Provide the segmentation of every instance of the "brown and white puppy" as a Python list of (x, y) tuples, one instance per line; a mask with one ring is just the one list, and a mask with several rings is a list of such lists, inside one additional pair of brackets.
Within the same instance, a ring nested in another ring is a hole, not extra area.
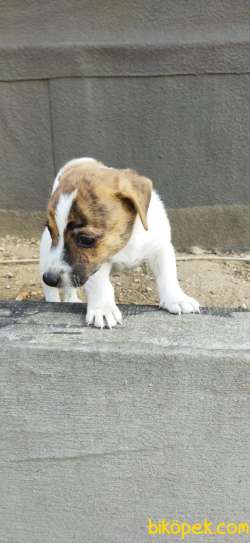
[(171, 241), (170, 225), (162, 202), (153, 188), (150, 180), (129, 169), (121, 170), (110, 168), (91, 158), (80, 158), (68, 162), (59, 172), (56, 178), (48, 205), (47, 224), (41, 240), (40, 265), (46, 301), (60, 301), (58, 289), (63, 288), (65, 301), (77, 302), (77, 288), (84, 285), (88, 297), (87, 322), (101, 328), (105, 326), (112, 327), (121, 322), (121, 314), (115, 303), (114, 292), (109, 276), (113, 263), (131, 266), (137, 265), (143, 261), (148, 261), (155, 274), (160, 298), (160, 306), (170, 312), (179, 314), (199, 311), (199, 304), (183, 292), (178, 283), (174, 250)]

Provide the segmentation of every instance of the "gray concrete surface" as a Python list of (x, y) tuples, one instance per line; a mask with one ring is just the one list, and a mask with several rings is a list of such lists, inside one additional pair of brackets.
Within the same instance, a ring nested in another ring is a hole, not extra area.
[(189, 208), (194, 206), (232, 204), (250, 204), (250, 115), (246, 115), (250, 98), (250, 75), (241, 76), (231, 75), (225, 77), (215, 76), (201, 76), (142, 78), (85, 78), (58, 80), (52, 81), (50, 85), (53, 124), (55, 139), (55, 161), (57, 169), (72, 156), (96, 156), (116, 167), (130, 165), (134, 168), (144, 172), (152, 179), (170, 208)]
[[(130, 306), (123, 309), (125, 314), (124, 326), (118, 329), (100, 331), (84, 326), (84, 305), (4, 302), (0, 304), (0, 360), (0, 477), (1, 543), (36, 543), (63, 543), (85, 541), (89, 543), (143, 543), (154, 539), (146, 535), (147, 518), (160, 519), (165, 518), (198, 521), (206, 517), (213, 522), (249, 520), (250, 435), (249, 406), (250, 368), (250, 312), (213, 311), (191, 316), (175, 317), (151, 307)], [(197, 540), (197, 535), (187, 539), (192, 543)], [(221, 543), (228, 543), (228, 538), (220, 537)]]
[(250, 68), (249, 7), (246, 0), (201, 0), (158, 0), (156, 4), (149, 0), (106, 1), (100, 0), (71, 0), (70, 2), (58, 0), (48, 0), (43, 5), (38, 1), (25, 0), (20, 4), (19, 0), (5, 1), (1, 2), (0, 41), (0, 79), (7, 80), (114, 75), (150, 75), (204, 73), (248, 73)]
[[(0, 222), (8, 232), (23, 221), (23, 227), (17, 231), (24, 234), (34, 228), (34, 215), (24, 218), (27, 211), (38, 212), (44, 210), (55, 171), (68, 159), (86, 154), (118, 167), (132, 167), (152, 177), (166, 204), (172, 210), (174, 238), (179, 249), (199, 244), (205, 248), (236, 249), (249, 249), (250, 171), (249, 149), (250, 143), (249, 108), (250, 94), (250, 11), (246, 0), (199, 1), (195, 0), (161, 0), (154, 4), (149, 0), (119, 2), (96, 0), (70, 1), (47, 0), (44, 6), (32, 0), (14, 1), (1, 3), (0, 38)], [(19, 214), (19, 220), (6, 222), (6, 209)]]
[(54, 173), (48, 93), (48, 83), (44, 81), (22, 81), (17, 84), (13, 82), (9, 83), (0, 82), (0, 114), (1, 118), (0, 129), (0, 182), (1, 186), (0, 207), (4, 209), (21, 209), (33, 211), (44, 208), (51, 186)]

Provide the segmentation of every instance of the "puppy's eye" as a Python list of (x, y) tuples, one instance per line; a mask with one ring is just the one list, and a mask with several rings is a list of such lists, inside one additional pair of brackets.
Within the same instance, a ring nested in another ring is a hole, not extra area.
[(95, 239), (84, 235), (79, 235), (78, 237), (77, 235), (76, 242), (77, 246), (81, 248), (88, 248), (93, 247), (95, 243)]

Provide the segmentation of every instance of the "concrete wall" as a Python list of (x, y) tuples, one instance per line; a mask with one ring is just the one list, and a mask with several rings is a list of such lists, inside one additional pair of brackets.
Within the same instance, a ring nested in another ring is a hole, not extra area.
[[(249, 521), (250, 433), (249, 409), (250, 361), (250, 313), (188, 315), (177, 318), (155, 308), (142, 312), (133, 307), (123, 308), (124, 326), (118, 329), (98, 331), (84, 326), (83, 308), (77, 304), (0, 303), (0, 489), (0, 543), (149, 543), (161, 541), (180, 543), (180, 536), (156, 538), (147, 535), (147, 519), (160, 520), (164, 518), (195, 523), (207, 518), (213, 523)], [(193, 543), (217, 540), (221, 543), (249, 541), (249, 535), (239, 537), (190, 535), (184, 540)]]
[[(47, 1), (45, 6), (37, 2), (21, 2), (15, 1), (1, 5), (0, 38), (0, 162), (0, 208), (10, 211), (0, 213), (0, 226), (3, 231), (22, 231), (27, 234), (37, 226), (37, 219), (45, 206), (54, 173), (67, 159), (83, 155), (94, 156), (113, 166), (136, 168), (152, 178), (170, 210), (175, 242), (180, 249), (197, 244), (207, 247), (242, 248), (250, 247), (250, 114), (250, 11), (246, 1), (160, 1), (156, 3), (149, 1), (108, 2), (96, 1), (69, 2)], [(26, 213), (31, 211), (39, 213), (32, 216)]]

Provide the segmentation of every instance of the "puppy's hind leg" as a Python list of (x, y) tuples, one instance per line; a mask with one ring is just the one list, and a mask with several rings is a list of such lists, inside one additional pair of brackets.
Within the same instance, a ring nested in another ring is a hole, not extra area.
[(174, 314), (189, 313), (199, 313), (199, 303), (194, 298), (190, 297), (184, 293), (179, 284), (177, 276), (175, 252), (172, 244), (170, 241), (157, 250), (150, 260), (151, 266), (156, 278), (160, 299), (160, 307)]
[(51, 245), (51, 240), (49, 232), (46, 227), (41, 238), (40, 249), (40, 271), (42, 283), (45, 299), (48, 302), (60, 302), (59, 290), (57, 288), (51, 287), (45, 284), (42, 278), (44, 272), (46, 271), (49, 252)]

